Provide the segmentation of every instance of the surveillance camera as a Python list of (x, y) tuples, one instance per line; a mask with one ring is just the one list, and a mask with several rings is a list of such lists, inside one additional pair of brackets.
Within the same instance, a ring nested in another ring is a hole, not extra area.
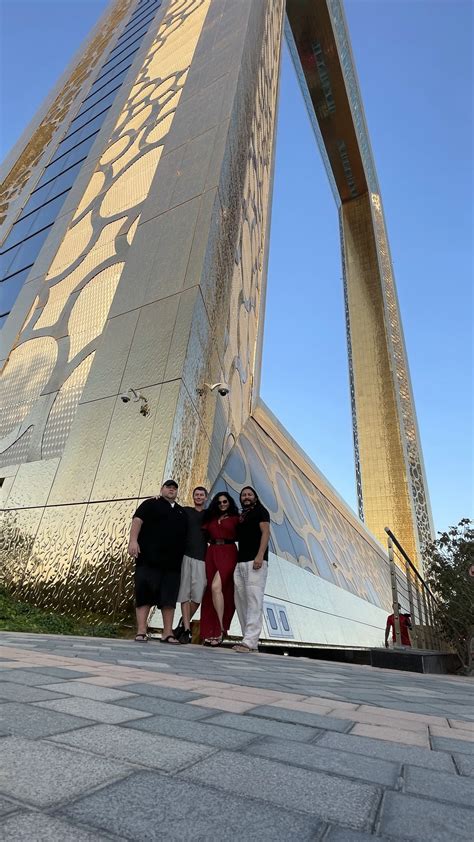
[(122, 402), (127, 403), (131, 401), (130, 396), (126, 393), (124, 393), (120, 395), (120, 398)]
[(217, 388), (219, 395), (223, 396), (227, 396), (228, 395), (230, 390), (229, 386), (225, 383), (220, 383)]

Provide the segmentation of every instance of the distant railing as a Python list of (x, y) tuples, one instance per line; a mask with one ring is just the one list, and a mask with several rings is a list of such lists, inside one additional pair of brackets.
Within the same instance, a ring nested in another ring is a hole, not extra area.
[(395, 644), (401, 646), (400, 614), (409, 614), (411, 619), (410, 638), (414, 647), (424, 649), (444, 651), (448, 648), (443, 642), (437, 620), (437, 611), (438, 601), (427, 584), (421, 576), (404, 549), (390, 529), (386, 526), (385, 531), (388, 537), (388, 551), (390, 567), (394, 621)]

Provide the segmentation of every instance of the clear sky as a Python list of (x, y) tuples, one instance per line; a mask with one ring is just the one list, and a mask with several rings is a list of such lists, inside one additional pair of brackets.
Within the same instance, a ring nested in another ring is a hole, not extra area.
[[(472, 512), (473, 395), (472, 293), (473, 3), (461, 0), (346, 0), (345, 8), (386, 215), (435, 525), (439, 531)], [(262, 385), (262, 398), (350, 505), (356, 508), (345, 332), (336, 209), (289, 57), (285, 48), (282, 72), (270, 253)], [(1, 0), (1, 154), (8, 152), (107, 4), (105, 0)]]

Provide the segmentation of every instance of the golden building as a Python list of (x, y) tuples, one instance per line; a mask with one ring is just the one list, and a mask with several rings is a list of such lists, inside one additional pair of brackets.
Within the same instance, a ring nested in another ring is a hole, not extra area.
[[(378, 542), (388, 524), (414, 559), (431, 532), (429, 506), (380, 196), (340, 0), (208, 0), (115, 0), (5, 163), (0, 208), (3, 229), (0, 259), (0, 473), (4, 502), (1, 543), (2, 579), (8, 586), (42, 604), (73, 611), (98, 610), (119, 615), (129, 606), (131, 570), (125, 547), (130, 518), (139, 500), (158, 492), (163, 478), (176, 476), (184, 500), (195, 484), (225, 482), (232, 490), (251, 478), (271, 512), (275, 576), (268, 595), (278, 605), (289, 599), (298, 579), (300, 605), (310, 612), (323, 591), (334, 616), (344, 601), (345, 620), (334, 624), (328, 642), (343, 641), (357, 626), (376, 627), (391, 598), (386, 558)], [(360, 516), (358, 520), (258, 399), (281, 43), (285, 30), (340, 213)], [(205, 384), (228, 383), (228, 396)]]

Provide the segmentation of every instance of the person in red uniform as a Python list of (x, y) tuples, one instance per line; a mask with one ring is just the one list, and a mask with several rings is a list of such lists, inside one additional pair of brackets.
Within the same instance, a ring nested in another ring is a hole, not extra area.
[(237, 561), (237, 549), (236, 545), (237, 527), (240, 519), (236, 503), (227, 492), (219, 492), (214, 497), (203, 518), (203, 528), (206, 532), (208, 541), (205, 560), (207, 586), (204, 595), (201, 608), (200, 633), (206, 645), (219, 646), (228, 630), (235, 610), (233, 576)]
[[(401, 613), (401, 607), (398, 603), (399, 618), (401, 645), (407, 646), (411, 646), (411, 642), (409, 634), (409, 630), (412, 627), (410, 614)], [(390, 629), (392, 629), (392, 641), (395, 646), (396, 644), (395, 621), (393, 613), (387, 617), (385, 633), (385, 648), (388, 648), (389, 644), (388, 642)]]

